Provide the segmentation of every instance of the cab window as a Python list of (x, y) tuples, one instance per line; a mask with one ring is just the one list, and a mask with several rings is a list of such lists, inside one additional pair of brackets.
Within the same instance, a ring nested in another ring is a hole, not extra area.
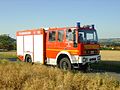
[(50, 31), (49, 34), (49, 41), (55, 41), (56, 33), (55, 31)]
[(62, 30), (58, 31), (58, 41), (61, 42), (63, 41), (64, 33), (64, 32), (65, 31)]
[(66, 32), (66, 40), (69, 41), (73, 41), (73, 34), (71, 29), (68, 29)]

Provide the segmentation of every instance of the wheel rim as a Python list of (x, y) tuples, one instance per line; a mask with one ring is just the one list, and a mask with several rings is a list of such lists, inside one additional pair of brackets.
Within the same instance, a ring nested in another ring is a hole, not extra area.
[(31, 62), (31, 58), (28, 57), (27, 60), (27, 62)]
[(68, 63), (64, 61), (62, 64), (62, 68), (65, 70), (67, 70), (69, 66), (68, 67)]

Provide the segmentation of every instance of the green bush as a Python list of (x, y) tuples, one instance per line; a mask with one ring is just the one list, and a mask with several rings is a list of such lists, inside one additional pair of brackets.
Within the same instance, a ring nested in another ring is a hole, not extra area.
[(4, 34), (5, 35), (0, 35), (0, 51), (4, 51), (15, 50), (16, 48), (16, 40), (12, 38), (8, 35)]
[(114, 50), (112, 48), (108, 47), (101, 47), (100, 50)]

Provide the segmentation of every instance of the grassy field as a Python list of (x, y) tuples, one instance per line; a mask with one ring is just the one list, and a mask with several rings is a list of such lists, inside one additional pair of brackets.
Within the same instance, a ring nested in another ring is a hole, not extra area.
[(120, 61), (120, 51), (113, 51), (105, 50), (101, 50), (100, 55), (101, 53), (102, 59), (103, 60), (114, 61), (112, 60), (116, 61)]
[[(115, 51), (105, 50), (101, 50), (100, 52), (101, 56), (101, 59), (107, 61), (105, 60), (112, 61), (114, 60), (115, 61), (120, 61), (120, 51)], [(10, 51), (12, 52), (0, 52), (0, 58), (16, 58), (16, 52), (14, 51)]]
[(99, 73), (94, 73), (94, 75), (93, 75), (82, 73), (75, 71), (64, 71), (57, 68), (49, 67), (43, 65), (37, 64), (35, 64), (33, 65), (22, 62), (9, 62), (4, 60), (4, 62), (1, 62), (0, 65), (0, 89), (3, 90), (120, 90), (120, 81), (119, 81), (114, 78), (110, 76), (106, 73), (101, 74)]
[[(32, 65), (24, 62), (11, 62), (7, 60), (0, 60), (0, 90), (120, 90), (120, 80), (117, 79), (117, 78), (102, 72), (103, 73), (84, 73), (76, 71), (64, 71), (57, 68), (44, 66), (45, 65), (36, 64)], [(120, 59), (118, 57), (116, 58), (116, 55), (119, 53), (118, 51), (101, 51), (102, 58), (103, 60), (98, 64), (94, 64), (92, 67), (95, 69), (101, 69), (105, 71), (111, 71), (115, 72), (120, 71), (120, 65), (119, 61)], [(0, 58), (16, 58), (16, 52), (0, 52)], [(108, 54), (108, 53), (113, 55), (114, 54), (115, 56), (113, 56), (110, 58), (108, 57), (112, 55), (106, 55), (104, 54)]]
[[(119, 54), (120, 56), (120, 51), (113, 51), (105, 50), (101, 50), (100, 55), (101, 53), (101, 59), (102, 59), (100, 63), (91, 65), (91, 68), (98, 70), (100, 70), (98, 69), (106, 71), (111, 72), (115, 72), (120, 73), (120, 58)], [(0, 59), (3, 59), (6, 58), (4, 59), (9, 58), (16, 58), (16, 52), (12, 51), (13, 52), (0, 52)]]

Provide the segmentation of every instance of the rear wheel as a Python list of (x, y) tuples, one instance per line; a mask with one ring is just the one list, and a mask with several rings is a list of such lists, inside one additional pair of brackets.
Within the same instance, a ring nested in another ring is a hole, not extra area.
[(25, 63), (26, 62), (32, 63), (32, 59), (30, 55), (26, 55), (25, 59)]
[(59, 66), (61, 69), (67, 70), (71, 70), (72, 68), (72, 66), (68, 58), (66, 56), (64, 59), (63, 57), (60, 61)]

